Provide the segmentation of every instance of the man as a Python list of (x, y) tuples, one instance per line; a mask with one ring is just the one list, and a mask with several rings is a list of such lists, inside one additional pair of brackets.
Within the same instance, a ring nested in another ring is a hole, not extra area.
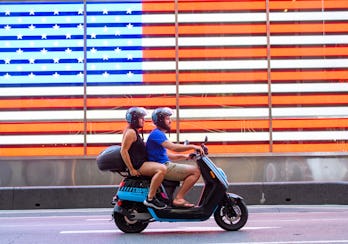
[(168, 180), (179, 181), (183, 181), (182, 185), (179, 189), (176, 196), (173, 201), (173, 206), (186, 208), (194, 207), (194, 204), (190, 203), (184, 198), (186, 194), (198, 180), (200, 176), (200, 171), (198, 167), (191, 165), (174, 163), (170, 161), (189, 159), (189, 154), (178, 154), (168, 153), (167, 150), (178, 152), (184, 152), (190, 150), (198, 150), (202, 154), (204, 153), (202, 147), (190, 144), (186, 145), (173, 143), (168, 140), (165, 133), (170, 131), (172, 110), (166, 107), (164, 108), (157, 108), (152, 115), (152, 120), (156, 127), (149, 135), (146, 145), (146, 149), (149, 161), (153, 161), (158, 162), (167, 166), (167, 171), (164, 178)]

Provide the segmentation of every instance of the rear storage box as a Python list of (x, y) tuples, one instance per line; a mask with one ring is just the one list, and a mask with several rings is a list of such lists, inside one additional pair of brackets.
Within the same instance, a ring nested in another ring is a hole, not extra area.
[(127, 168), (121, 156), (120, 152), (121, 146), (115, 145), (108, 147), (101, 152), (97, 157), (96, 161), (97, 161), (98, 168), (103, 171), (126, 172)]

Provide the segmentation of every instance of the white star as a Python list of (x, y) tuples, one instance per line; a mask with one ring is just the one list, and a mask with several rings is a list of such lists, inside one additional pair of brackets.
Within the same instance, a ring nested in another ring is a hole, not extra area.
[(59, 15), (59, 11), (57, 9), (55, 10), (54, 11), (54, 15)]
[(83, 63), (84, 59), (83, 57), (80, 57), (76, 60), (78, 60), (78, 63)]
[(94, 48), (90, 49), (90, 52), (94, 54), (94, 53), (98, 52), (96, 51), (98, 50), (93, 47)]
[(30, 58), (29, 61), (30, 64), (34, 64), (35, 63), (35, 59), (34, 58)]
[(71, 34), (69, 33), (66, 34), (66, 39), (71, 39)]
[(128, 79), (129, 78), (132, 78), (134, 75), (130, 70), (127, 74)]
[(57, 79), (61, 76), (56, 72), (52, 75), (53, 77), (53, 78)]
[(56, 24), (52, 27), (54, 30), (58, 30), (60, 27), (60, 26)]
[(115, 32), (115, 36), (120, 36), (121, 35), (120, 30), (116, 30)]
[(83, 24), (80, 24), (76, 27), (80, 30), (83, 30), (84, 26), (83, 28)]
[(27, 27), (31, 30), (34, 30), (36, 27), (32, 24), (29, 26)]
[(11, 26), (9, 25), (7, 25), (3, 28), (7, 31), (9, 31), (11, 28)]
[(109, 27), (105, 26), (104, 25), (103, 32), (108, 32), (108, 28)]
[(71, 54), (72, 52), (73, 51), (69, 48), (68, 48), (64, 51), (68, 54)]
[(48, 34), (44, 33), (41, 35), (41, 39), (47, 39), (47, 35)]
[(110, 59), (109, 58), (107, 55), (103, 55), (103, 58), (101, 58), (105, 61)]
[(131, 54), (128, 54), (127, 56), (127, 60), (133, 60), (133, 58)]
[(53, 58), (54, 63), (59, 63), (59, 60), (61, 59), (57, 58)]
[(21, 40), (23, 37), (23, 35), (22, 34), (18, 34), (17, 36), (17, 40)]
[(78, 11), (78, 15), (82, 15), (84, 12), (84, 10), (83, 9), (79, 9)]
[(128, 29), (132, 29), (133, 27), (133, 26), (130, 22), (127, 26)]
[(30, 10), (29, 13), (29, 15), (35, 15), (35, 11), (34, 10)]
[(94, 33), (91, 34), (91, 39), (96, 39), (96, 34)]
[(4, 75), (4, 77), (6, 80), (10, 78), (12, 76), (7, 73)]
[(6, 58), (5, 60), (5, 64), (10, 64), (11, 60), (12, 59)]
[(30, 79), (34, 79), (35, 77), (35, 73), (34, 75), (32, 71), (28, 76)]
[(132, 10), (129, 8), (128, 10), (127, 8), (126, 14), (132, 14)]
[(41, 50), (40, 51), (43, 55), (47, 54), (48, 51), (44, 48)]
[(101, 75), (105, 78), (108, 78), (109, 77), (109, 73), (107, 73), (106, 71)]
[(23, 54), (23, 51), (19, 48), (20, 49), (16, 50), (16, 53), (19, 55)]
[(10, 14), (10, 10), (6, 10), (5, 12), (6, 13), (4, 14), (9, 16)]
[(121, 52), (121, 48), (117, 47), (116, 49), (113, 50), (117, 53), (120, 53)]
[(104, 12), (102, 13), (107, 15), (108, 14), (108, 10), (106, 9), (105, 9), (102, 11)]
[(77, 75), (77, 77), (81, 79), (82, 78), (84, 77), (84, 74), (81, 72), (80, 71)]

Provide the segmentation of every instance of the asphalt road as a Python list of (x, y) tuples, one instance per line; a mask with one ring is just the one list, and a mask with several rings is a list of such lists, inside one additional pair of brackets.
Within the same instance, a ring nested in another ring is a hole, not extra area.
[(55, 210), (14, 210), (10, 211), (0, 210), (0, 244), (33, 243), (37, 244), (46, 243), (54, 244), (61, 243), (67, 244), (106, 243), (153, 243), (169, 244), (200, 243), (224, 243), (255, 244), (301, 244), (324, 243), (348, 243), (348, 206), (336, 205), (325, 205), (323, 206), (249, 206), (249, 219), (245, 227), (236, 232), (227, 232), (218, 227), (213, 218), (203, 222), (165, 223), (151, 223), (144, 232), (137, 234), (125, 234), (118, 230), (111, 218), (112, 209), (77, 209)]

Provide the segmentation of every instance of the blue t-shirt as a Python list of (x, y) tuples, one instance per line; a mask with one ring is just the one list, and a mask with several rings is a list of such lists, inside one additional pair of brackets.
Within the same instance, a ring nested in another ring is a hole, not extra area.
[(162, 164), (168, 162), (169, 160), (166, 149), (162, 145), (162, 143), (168, 140), (164, 132), (163, 132), (157, 128), (150, 133), (150, 134), (146, 143), (146, 149), (148, 157), (148, 160), (151, 161), (162, 163)]

